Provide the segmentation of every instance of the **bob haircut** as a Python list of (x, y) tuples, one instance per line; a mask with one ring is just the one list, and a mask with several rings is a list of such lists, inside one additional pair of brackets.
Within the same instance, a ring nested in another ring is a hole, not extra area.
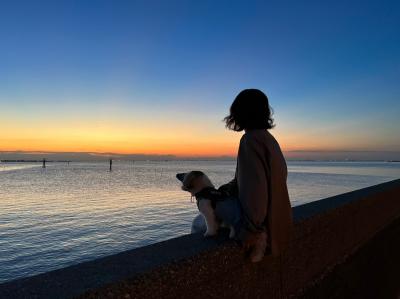
[(230, 114), (224, 118), (227, 128), (236, 131), (240, 131), (250, 129), (272, 129), (275, 125), (272, 116), (272, 109), (269, 105), (268, 97), (261, 91), (257, 89), (245, 89), (237, 95), (230, 108)]

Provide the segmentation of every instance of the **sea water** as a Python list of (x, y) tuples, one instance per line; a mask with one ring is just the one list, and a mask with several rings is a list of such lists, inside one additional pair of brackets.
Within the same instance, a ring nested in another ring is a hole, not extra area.
[[(176, 173), (194, 170), (201, 170), (207, 173), (216, 186), (227, 182), (233, 178), (235, 169), (235, 160), (225, 161), (114, 161), (111, 173), (107, 162), (87, 163), (47, 163), (44, 169), (40, 163), (0, 163), (0, 283), (14, 279), (33, 275), (130, 249), (189, 233), (192, 219), (198, 214), (195, 202), (191, 202), (189, 193), (183, 192), (175, 176)], [(288, 185), (292, 206), (298, 205), (342, 193), (400, 178), (400, 163), (370, 162), (293, 162), (288, 161)]]

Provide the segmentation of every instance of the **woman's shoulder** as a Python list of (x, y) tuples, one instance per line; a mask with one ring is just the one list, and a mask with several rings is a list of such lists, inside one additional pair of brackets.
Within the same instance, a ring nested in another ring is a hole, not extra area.
[(267, 144), (267, 131), (265, 130), (247, 130), (242, 136), (240, 140), (240, 147), (249, 148), (260, 149), (264, 148)]
[(272, 146), (273, 147), (279, 146), (279, 145), (277, 141), (273, 135), (267, 130), (263, 129), (255, 129), (253, 130), (247, 130), (243, 135), (241, 139), (240, 143), (253, 144), (263, 144), (268, 146), (268, 147)]
[(268, 131), (264, 129), (253, 129), (251, 130), (247, 130), (243, 135), (241, 139), (242, 140), (248, 142), (256, 141), (260, 141), (264, 139), (266, 140), (269, 136), (268, 135), (273, 136), (271, 135), (270, 135)]

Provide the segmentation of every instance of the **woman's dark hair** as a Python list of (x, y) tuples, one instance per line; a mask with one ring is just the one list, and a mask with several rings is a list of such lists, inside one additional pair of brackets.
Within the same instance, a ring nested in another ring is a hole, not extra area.
[(267, 96), (261, 91), (257, 89), (245, 89), (237, 95), (230, 108), (230, 114), (224, 118), (227, 128), (236, 131), (241, 131), (245, 129), (270, 129), (274, 127), (272, 112)]

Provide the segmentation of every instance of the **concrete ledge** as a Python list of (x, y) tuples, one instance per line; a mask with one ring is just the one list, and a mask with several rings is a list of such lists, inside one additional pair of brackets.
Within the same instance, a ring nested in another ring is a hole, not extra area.
[(320, 281), (306, 290), (300, 297), (302, 299), (311, 299), (315, 298), (332, 299), (365, 299), (369, 298), (396, 299), (400, 298), (400, 217), (378, 233), (344, 262), (336, 267)]
[(245, 297), (258, 298), (264, 297), (277, 298), (286, 298), (299, 294), (308, 286), (320, 280), (337, 265), (400, 215), (400, 179), (390, 182), (332, 197), (293, 208), (295, 222), (291, 243), (287, 251), (279, 258), (266, 257), (263, 262), (255, 265), (248, 262), (242, 250), (224, 236), (214, 239), (205, 239), (198, 235), (188, 235), (92, 261), (35, 276), (6, 283), (0, 285), (0, 298), (69, 298), (79, 296), (83, 298), (178, 298), (186, 297), (199, 298), (241, 298)]

